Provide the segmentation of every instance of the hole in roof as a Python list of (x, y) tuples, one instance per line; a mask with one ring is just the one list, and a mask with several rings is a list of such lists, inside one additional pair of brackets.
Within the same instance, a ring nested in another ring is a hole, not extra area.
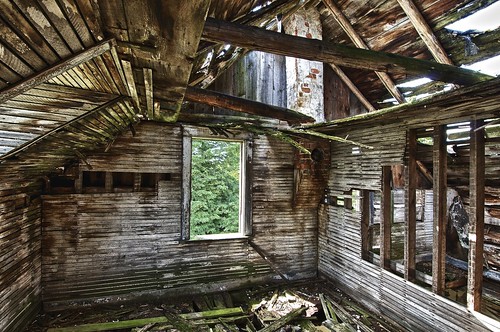
[(255, 7), (252, 10), (251, 8), (251, 12), (256, 12), (265, 7), (269, 6), (272, 2), (273, 1), (268, 1), (266, 2), (261, 5), (259, 5)]
[(500, 74), (500, 55), (498, 55), (485, 60), (484, 60), (474, 63), (466, 65), (461, 66), (465, 68), (478, 71), (482, 73), (494, 76), (499, 76)]
[(423, 85), (427, 83), (432, 82), (432, 80), (428, 78), (424, 77), (425, 78), (420, 78), (402, 83), (397, 85), (397, 87), (409, 88), (416, 87)]
[(447, 26), (446, 27), (447, 29), (464, 32), (470, 30), (474, 30), (480, 32), (488, 31), (489, 30), (493, 30), (500, 26), (500, 20), (498, 20), (498, 15), (500, 12), (500, 0), (491, 5), (474, 13)]

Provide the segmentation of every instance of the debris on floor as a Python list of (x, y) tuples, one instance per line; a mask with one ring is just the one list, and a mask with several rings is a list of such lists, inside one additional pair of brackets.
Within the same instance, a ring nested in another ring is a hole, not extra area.
[(87, 332), (92, 331), (163, 332), (206, 332), (275, 332), (360, 331), (403, 331), (394, 325), (367, 311), (336, 289), (316, 282), (260, 286), (237, 291), (201, 295), (162, 301), (162, 303), (135, 305), (122, 305), (88, 308), (83, 308), (56, 313), (48, 313), (39, 316), (37, 320), (27, 331), (34, 332)]

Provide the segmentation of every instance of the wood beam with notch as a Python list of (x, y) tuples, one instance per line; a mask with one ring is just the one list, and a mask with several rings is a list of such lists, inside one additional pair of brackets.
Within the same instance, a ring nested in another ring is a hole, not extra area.
[(411, 22), (433, 56), (435, 60), (439, 62), (444, 64), (453, 65), (453, 63), (430, 27), (421, 13), (412, 0), (397, 0), (400, 6), (404, 11)]
[(114, 48), (116, 44), (114, 39), (109, 39), (82, 51), (66, 59), (61, 61), (42, 71), (28, 77), (14, 84), (7, 87), (0, 91), (0, 103), (2, 103), (17, 96), (30, 89), (55, 77), (65, 72), (70, 69), (95, 58), (96, 57)]
[(314, 122), (314, 118), (308, 116), (304, 114), (285, 108), (245, 99), (232, 96), (213, 91), (191, 87), (187, 87), (184, 100), (222, 108), (234, 111), (252, 114), (260, 116), (273, 118), (286, 121), (290, 124), (297, 124)]
[(406, 212), (405, 236), (404, 257), (404, 276), (406, 280), (414, 281), (416, 277), (416, 197), (417, 175), (418, 177), (416, 162), (417, 138), (415, 129), (410, 129), (408, 132), (408, 161), (405, 178), (406, 196), (405, 208)]
[(259, 28), (232, 23), (211, 18), (207, 18), (202, 36), (206, 40), (218, 43), (224, 42), (241, 47), (266, 52), (328, 63), (333, 63), (343, 66), (397, 74), (424, 76), (434, 80), (467, 85), (491, 79), (491, 76), (470, 70), (429, 61), (411, 58), (389, 53), (366, 50), (335, 43), (330, 43), (325, 41), (288, 35)]
[(468, 271), (467, 298), (467, 306), (470, 311), (480, 311), (482, 299), (483, 273), (484, 214), (485, 188), (485, 146), (484, 129), (478, 130), (483, 124), (482, 120), (471, 121), (470, 163), (469, 196), (470, 194), (469, 229), (469, 248)]
[[(322, 0), (324, 4), (330, 11), (335, 19), (355, 45), (359, 48), (365, 49), (369, 49), (368, 45), (364, 41), (361, 37), (355, 30), (347, 18), (340, 9), (337, 5), (334, 0)], [(396, 86), (396, 85), (388, 74), (384, 72), (380, 72), (376, 71), (376, 74), (389, 92), (399, 103), (405, 103), (405, 98)]]
[(433, 292), (440, 295), (444, 295), (445, 287), (445, 269), (446, 247), (447, 206), (447, 141), (446, 126), (435, 126), (433, 133), (433, 225), (433, 244), (432, 267), (432, 288)]

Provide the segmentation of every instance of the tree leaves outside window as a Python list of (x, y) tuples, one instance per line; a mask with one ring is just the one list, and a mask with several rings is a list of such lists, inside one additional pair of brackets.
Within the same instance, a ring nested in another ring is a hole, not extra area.
[(201, 235), (239, 233), (240, 183), (241, 142), (237, 141), (209, 140), (192, 138), (191, 202), (190, 233), (192, 238)]

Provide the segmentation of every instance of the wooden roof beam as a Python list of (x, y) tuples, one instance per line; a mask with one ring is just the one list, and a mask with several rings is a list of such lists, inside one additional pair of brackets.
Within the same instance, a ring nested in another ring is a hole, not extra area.
[(192, 87), (187, 87), (184, 100), (187, 101), (195, 102), (239, 112), (247, 113), (260, 116), (273, 118), (286, 121), (290, 124), (297, 124), (314, 122), (314, 118), (308, 116), (304, 114), (285, 108), (245, 99), (232, 96), (213, 91)]
[(357, 87), (344, 72), (340, 67), (332, 63), (329, 63), (330, 67), (358, 99), (369, 112), (374, 111), (376, 110), (374, 106), (370, 103), (362, 93)]
[(0, 93), (0, 104), (30, 89), (55, 77), (65, 72), (70, 69), (88, 61), (110, 50), (116, 46), (115, 39), (109, 39), (82, 51), (66, 59), (61, 61), (46, 69), (1, 90)]
[(255, 27), (241, 25), (211, 18), (207, 18), (202, 37), (207, 40), (219, 43), (224, 42), (235, 46), (288, 56), (329, 63), (333, 63), (343, 66), (399, 74), (422, 76), (435, 80), (460, 84), (468, 85), (491, 79), (493, 77), (481, 73), (466, 69), (424, 60), (416, 59), (388, 53), (361, 49), (340, 44), (288, 35)]
[[(333, 0), (322, 0), (324, 4), (330, 11), (335, 19), (339, 24), (352, 41), (358, 48), (369, 49), (368, 45), (366, 44), (360, 36), (355, 30), (347, 18)], [(389, 92), (399, 103), (404, 103), (405, 99), (404, 95), (400, 92), (391, 78), (388, 74), (384, 72), (380, 72), (376, 71), (376, 74)]]
[(399, 4), (406, 14), (420, 36), (426, 45), (436, 61), (444, 64), (453, 65), (453, 63), (430, 27), (421, 13), (412, 0), (397, 0)]

